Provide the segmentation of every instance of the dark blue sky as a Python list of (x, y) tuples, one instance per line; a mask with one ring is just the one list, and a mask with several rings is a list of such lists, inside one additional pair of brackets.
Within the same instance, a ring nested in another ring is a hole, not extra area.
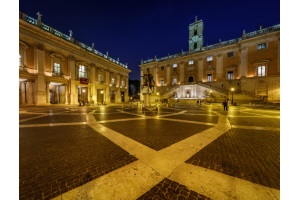
[(73, 30), (73, 37), (77, 40), (89, 46), (94, 42), (94, 48), (103, 53), (109, 52), (109, 56), (115, 59), (119, 58), (122, 63), (128, 63), (128, 67), (132, 71), (129, 75), (131, 80), (139, 80), (139, 65), (142, 59), (154, 58), (155, 54), (158, 58), (188, 50), (188, 27), (190, 23), (194, 22), (196, 16), (204, 22), (204, 46), (218, 43), (219, 39), (224, 41), (240, 37), (244, 29), (248, 33), (259, 29), (260, 23), (263, 27), (269, 27), (275, 25), (280, 24), (280, 0), (261, 0), (243, 1), (239, 0), (223, 1), (208, 0), (204, 1), (199, 0), (197, 1), (191, 0), (159, 1), (155, 0), (147, 1), (139, 1), (135, 0), (119, 1), (112, 0), (106, 1), (101, 1), (88, 0), (84, 1), (54, 0), (19, 0), (19, 11), (23, 12), (36, 19), (38, 10), (42, 15), (42, 21), (49, 26), (62, 32), (69, 35), (69, 30)]

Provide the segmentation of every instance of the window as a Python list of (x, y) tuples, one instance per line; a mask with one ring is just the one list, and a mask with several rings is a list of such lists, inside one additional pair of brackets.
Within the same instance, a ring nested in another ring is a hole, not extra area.
[(164, 70), (164, 66), (162, 66), (161, 65), (160, 70)]
[(164, 86), (164, 80), (161, 80), (161, 86)]
[(197, 43), (194, 43), (194, 49), (197, 49)]
[(123, 79), (121, 82), (121, 86), (124, 87), (125, 87), (125, 83)]
[(207, 74), (207, 82), (211, 82), (212, 80), (212, 74)]
[(234, 78), (234, 76), (233, 71), (228, 71), (227, 76), (228, 81), (229, 80), (233, 80)]
[(177, 63), (174, 63), (173, 66), (173, 68), (176, 68), (177, 67)]
[(111, 84), (114, 85), (115, 83), (115, 78), (111, 78)]
[(19, 54), (19, 67), (22, 67), (23, 65), (23, 59), (21, 54)]
[(257, 71), (257, 75), (260, 76), (266, 76), (266, 67), (264, 66), (258, 66)]
[(79, 78), (87, 78), (87, 76), (86, 67), (82, 65), (79, 65)]
[(103, 83), (103, 78), (102, 74), (99, 74), (98, 77), (98, 81), (101, 83)]
[(194, 30), (194, 35), (197, 35), (197, 29)]
[(213, 60), (213, 56), (208, 56), (207, 59), (207, 61), (212, 61)]
[(234, 52), (228, 52), (227, 55), (227, 57), (233, 57), (234, 56)]
[(173, 78), (173, 85), (176, 85), (177, 83), (177, 78)]
[(61, 73), (59, 72), (61, 72), (60, 68), (61, 70), (60, 65), (59, 63), (54, 63), (54, 73), (60, 75)]
[(265, 49), (266, 47), (266, 43), (260, 43), (262, 44), (258, 44), (257, 49)]
[(188, 63), (190, 65), (194, 64), (194, 60), (189, 60)]
[(27, 63), (26, 58), (26, 51), (28, 48), (28, 46), (24, 43), (20, 41), (19, 42), (19, 67), (26, 67)]

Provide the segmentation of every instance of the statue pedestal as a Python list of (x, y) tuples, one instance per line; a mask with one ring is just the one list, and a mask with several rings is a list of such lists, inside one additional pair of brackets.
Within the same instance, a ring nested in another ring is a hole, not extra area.
[(144, 103), (143, 110), (152, 111), (157, 111), (158, 109), (157, 105), (151, 105), (150, 100), (150, 95), (152, 94), (148, 93), (145, 93), (143, 94), (144, 98)]

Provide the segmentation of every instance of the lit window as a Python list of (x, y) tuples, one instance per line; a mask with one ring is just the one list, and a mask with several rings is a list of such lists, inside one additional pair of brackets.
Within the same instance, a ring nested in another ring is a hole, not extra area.
[(264, 66), (258, 66), (257, 71), (258, 71), (257, 75), (260, 76), (266, 76), (266, 67)]
[(189, 60), (188, 64), (190, 65), (194, 64), (194, 60)]
[(265, 49), (266, 47), (266, 43), (260, 43), (262, 44), (258, 44), (257, 49)]
[(177, 78), (173, 78), (173, 85), (176, 85), (177, 83)]
[(99, 74), (98, 76), (98, 80), (101, 84), (103, 82), (103, 78), (102, 74)]
[(211, 82), (212, 80), (212, 74), (207, 74), (207, 82)]
[(161, 86), (164, 86), (164, 80), (161, 80)]
[(54, 63), (54, 73), (56, 74), (60, 74), (60, 68), (61, 70), (60, 65), (59, 63), (58, 63)]
[(228, 52), (227, 55), (227, 57), (233, 57), (234, 56), (234, 52)]
[(111, 83), (114, 84), (115, 84), (115, 79), (113, 78), (111, 78)]
[(174, 63), (173, 66), (173, 68), (176, 68), (177, 67), (177, 63)]
[(234, 71), (229, 71), (227, 74), (227, 79), (229, 80), (233, 80), (234, 79), (233, 72)]
[(121, 82), (121, 86), (124, 87), (125, 85), (125, 83), (123, 79)]
[(23, 61), (22, 56), (23, 55), (19, 54), (19, 67), (22, 67), (23, 65)]
[(79, 78), (87, 78), (87, 76), (86, 67), (82, 65), (80, 65), (79, 68)]
[(213, 56), (208, 56), (207, 59), (207, 61), (212, 61), (213, 60)]

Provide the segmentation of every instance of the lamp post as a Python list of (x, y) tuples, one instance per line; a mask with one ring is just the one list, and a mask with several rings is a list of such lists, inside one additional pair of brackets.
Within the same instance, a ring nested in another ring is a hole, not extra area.
[(233, 94), (234, 88), (231, 88), (232, 98), (231, 104), (233, 105)]

